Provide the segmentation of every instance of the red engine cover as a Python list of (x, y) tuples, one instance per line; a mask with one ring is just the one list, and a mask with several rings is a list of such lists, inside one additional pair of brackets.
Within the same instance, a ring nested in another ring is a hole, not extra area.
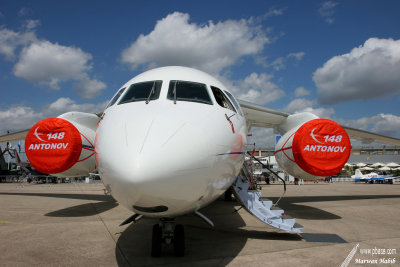
[(350, 140), (345, 130), (340, 125), (333, 121), (325, 119), (315, 119), (303, 124), (296, 132), (293, 138), (292, 149), (295, 162), (305, 171), (313, 175), (320, 176), (331, 176), (337, 174), (343, 167), (350, 155), (351, 149), (351, 145)]
[(59, 118), (49, 118), (38, 122), (32, 127), (28, 133), (25, 142), (25, 148), (26, 154), (32, 166), (42, 173), (51, 174), (59, 173), (67, 170), (73, 166), (78, 160), (80, 156), (82, 148), (82, 144), (81, 135), (74, 125), (66, 120)]

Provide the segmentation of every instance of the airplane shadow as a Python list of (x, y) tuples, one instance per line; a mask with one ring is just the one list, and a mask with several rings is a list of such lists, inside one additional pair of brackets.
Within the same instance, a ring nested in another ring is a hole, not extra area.
[(45, 216), (54, 217), (82, 217), (95, 215), (107, 211), (119, 205), (110, 195), (103, 195), (81, 194), (71, 194), (49, 193), (19, 193), (21, 192), (16, 193), (0, 192), (0, 195), (33, 196), (54, 198), (75, 199), (94, 201), (100, 201), (93, 203), (87, 203), (74, 206), (58, 210), (44, 214)]
[[(305, 202), (306, 203), (332, 201), (361, 200), (389, 199), (392, 198), (400, 198), (400, 195), (356, 195), (352, 196), (347, 195), (343, 196), (309, 196), (287, 197), (283, 197), (279, 202), (278, 206), (284, 209), (287, 213), (289, 215), (295, 218), (310, 220), (328, 220), (341, 219), (341, 217), (327, 211), (313, 207), (305, 205), (297, 204)], [(270, 198), (274, 203), (278, 198), (274, 197)]]
[(85, 200), (102, 201), (113, 201), (115, 202), (114, 198), (110, 195), (103, 195), (83, 194), (73, 194), (53, 193), (37, 193), (17, 192), (0, 192), (0, 195), (10, 195), (19, 196), (17, 195), (25, 196), (29, 196), (50, 197), (55, 198), (76, 199)]
[(106, 211), (118, 206), (118, 203), (114, 201), (115, 202), (104, 202), (88, 203), (70, 207), (63, 209), (62, 209), (45, 214), (45, 216), (54, 217), (77, 217), (90, 216), (98, 214)]
[(249, 230), (243, 229), (246, 225), (240, 214), (234, 211), (238, 205), (237, 201), (227, 202), (218, 200), (200, 211), (214, 222), (215, 227), (209, 226), (197, 216), (192, 214), (177, 218), (177, 223), (185, 225), (185, 236), (186, 248), (184, 258), (175, 257), (173, 251), (173, 246), (163, 246), (163, 255), (159, 258), (154, 258), (150, 257), (152, 228), (154, 224), (158, 223), (158, 220), (144, 218), (137, 223), (131, 225), (123, 231), (118, 239), (115, 251), (116, 258), (119, 266), (165, 265), (163, 264), (178, 265), (185, 265), (191, 262), (197, 262), (205, 260), (214, 260), (218, 262), (214, 265), (221, 266), (226, 265), (241, 252), (249, 239), (301, 241), (302, 237), (298, 235), (286, 233), (277, 232), (272, 228), (263, 228), (259, 230)]
[[(246, 225), (239, 213), (232, 213), (238, 205), (237, 201), (227, 202), (218, 200), (200, 211), (215, 223), (215, 227), (211, 228), (195, 215), (189, 215), (178, 218), (176, 222), (185, 225), (186, 245), (185, 258), (178, 258), (174, 256), (172, 246), (163, 248), (163, 255), (159, 258), (150, 257), (152, 225), (159, 221), (152, 219), (143, 219), (136, 224), (132, 224), (121, 233), (117, 241), (115, 252), (116, 258), (119, 266), (164, 265), (186, 265), (196, 261), (215, 260), (212, 265), (224, 266), (230, 263), (243, 249), (249, 238), (268, 241), (277, 241), (300, 242), (298, 241), (333, 243), (348, 243), (337, 234), (317, 233), (305, 233), (300, 235), (278, 232), (274, 228), (265, 227), (255, 230), (243, 229)], [(323, 196), (301, 197), (287, 197), (282, 199), (279, 205), (293, 217), (308, 220), (329, 220), (342, 219), (338, 215), (310, 206), (298, 204), (304, 202), (314, 202), (329, 201), (375, 199), (400, 198), (400, 195), (362, 195), (360, 196)], [(276, 201), (277, 197), (270, 199)]]

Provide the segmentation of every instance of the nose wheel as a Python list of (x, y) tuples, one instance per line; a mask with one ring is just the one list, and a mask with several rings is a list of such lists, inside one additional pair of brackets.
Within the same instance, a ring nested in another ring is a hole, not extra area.
[(170, 246), (168, 245), (173, 245), (174, 251), (175, 256), (180, 257), (184, 257), (185, 244), (185, 240), (184, 229), (183, 225), (179, 224), (175, 224), (174, 220), (161, 220), (160, 223), (153, 226), (152, 236), (151, 257), (160, 257), (162, 253), (162, 249), (163, 245)]

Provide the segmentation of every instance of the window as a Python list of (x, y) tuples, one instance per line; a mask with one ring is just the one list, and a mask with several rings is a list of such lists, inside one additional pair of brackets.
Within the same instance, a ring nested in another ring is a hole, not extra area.
[(118, 99), (124, 91), (127, 88), (123, 88), (119, 90), (110, 101), (108, 105), (105, 107), (107, 108), (115, 104)]
[(127, 89), (127, 91), (119, 102), (118, 105), (132, 102), (143, 101), (149, 101), (158, 99), (160, 94), (162, 82), (161, 80), (156, 80), (158, 81), (152, 81), (144, 82), (133, 84)]
[(192, 82), (184, 81), (171, 80), (169, 86), (167, 97), (169, 100), (180, 101), (187, 101), (213, 105), (207, 90), (206, 84)]
[(240, 106), (237, 101), (231, 93), (227, 91), (225, 91), (226, 95), (229, 97), (236, 109), (239, 113), (242, 117), (243, 115), (242, 111), (240, 107)]
[(232, 110), (232, 111), (236, 112), (235, 108), (234, 107), (230, 101), (221, 90), (216, 87), (212, 86), (211, 87), (211, 88), (217, 103), (222, 107), (228, 109)]

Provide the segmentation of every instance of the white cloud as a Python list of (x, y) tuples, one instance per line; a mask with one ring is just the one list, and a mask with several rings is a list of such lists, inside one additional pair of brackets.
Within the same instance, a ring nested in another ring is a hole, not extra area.
[(286, 68), (286, 62), (291, 59), (295, 59), (297, 61), (301, 61), (305, 54), (305, 52), (298, 52), (294, 53), (291, 53), (289, 54), (285, 57), (280, 57), (276, 59), (271, 63), (269, 65), (266, 61), (266, 58), (259, 58), (257, 59), (257, 63), (261, 64), (266, 67), (268, 67), (270, 66), (274, 68), (274, 70), (278, 71)]
[(36, 42), (23, 49), (21, 53), (20, 58), (14, 68), (14, 72), (15, 76), (22, 78), (34, 83), (48, 84), (52, 89), (59, 90), (59, 82), (60, 82), (72, 79), (77, 80), (82, 79), (82, 73), (89, 71), (91, 67), (87, 62), (91, 59), (91, 55), (82, 51), (81, 49), (77, 48), (62, 46), (57, 44), (53, 44), (48, 41), (39, 41), (41, 42)]
[(309, 108), (311, 108), (314, 104), (312, 100), (310, 100), (302, 98), (298, 98), (293, 100), (283, 109), (286, 111), (290, 113), (301, 112), (306, 109)]
[(15, 52), (18, 47), (22, 46), (27, 45), (37, 40), (35, 33), (30, 31), (24, 32), (15, 32), (11, 30), (5, 29), (1, 29), (0, 32), (0, 54), (4, 55), (6, 59), (11, 61), (15, 59)]
[(335, 12), (335, 10), (334, 8), (339, 4), (331, 1), (326, 1), (321, 4), (321, 6), (318, 11), (321, 17), (322, 16), (328, 24), (333, 24), (334, 20), (333, 16)]
[(261, 23), (266, 20), (272, 17), (279, 16), (283, 14), (283, 12), (288, 8), (286, 7), (278, 8), (272, 7), (274, 8), (271, 8), (264, 14), (260, 16), (252, 17), (251, 17), (249, 21), (256, 23)]
[(27, 20), (26, 22), (26, 26), (25, 26), (28, 31), (29, 31), (33, 30), (39, 26), (40, 26), (40, 21), (38, 20)]
[(333, 104), (341, 102), (359, 99), (367, 99), (400, 93), (400, 40), (387, 39), (370, 38), (362, 46), (355, 48), (349, 53), (331, 58), (322, 67), (317, 69), (313, 75), (313, 79), (318, 89), (320, 104)]
[(284, 7), (282, 8), (270, 8), (267, 13), (266, 12), (263, 16), (264, 19), (275, 16), (279, 16), (283, 14), (283, 10), (284, 12), (287, 8), (288, 7)]
[(316, 101), (302, 98), (297, 98), (290, 102), (284, 109), (284, 111), (291, 113), (309, 112), (314, 114), (319, 117), (324, 118), (330, 118), (335, 112), (333, 108), (327, 108), (313, 107), (316, 105)]
[(290, 58), (294, 58), (299, 61), (302, 60), (303, 56), (304, 58), (305, 52), (295, 52), (297, 53), (292, 53), (288, 54), (288, 56), (286, 57)]
[(262, 105), (267, 103), (272, 102), (280, 98), (285, 95), (284, 91), (280, 89), (275, 83), (271, 81), (272, 75), (264, 73), (259, 74), (255, 73), (252, 73), (243, 80), (233, 82), (233, 83), (223, 78), (219, 78), (224, 84), (224, 85), (231, 89), (232, 91), (238, 99), (244, 100)]
[(80, 96), (86, 98), (92, 98), (100, 94), (106, 87), (104, 83), (95, 79), (90, 79), (89, 72), (92, 68), (91, 62), (92, 58), (91, 54), (84, 52), (79, 48), (61, 45), (52, 43), (46, 40), (40, 40), (37, 38), (34, 30), (40, 25), (40, 21), (36, 20), (27, 20), (24, 26), (24, 31), (17, 32), (4, 28), (0, 30), (0, 54), (3, 54), (7, 60), (18, 62), (14, 65), (14, 76), (22, 78), (32, 83), (47, 86), (55, 90), (60, 90), (60, 83), (68, 81), (72, 81), (76, 83), (75, 89)]
[(276, 71), (281, 70), (286, 68), (286, 66), (284, 62), (286, 60), (282, 57), (279, 57), (270, 64)]
[(311, 92), (303, 87), (300, 87), (296, 88), (294, 93), (295, 95), (295, 97), (300, 97), (308, 95), (310, 95)]
[(250, 132), (252, 135), (251, 137), (247, 137), (248, 145), (249, 143), (248, 150), (254, 149), (253, 148), (252, 144), (256, 143), (255, 144), (256, 149), (259, 148), (275, 147), (275, 135), (272, 128), (252, 128)]
[(21, 17), (29, 15), (31, 12), (32, 14), (32, 10), (30, 8), (26, 7), (22, 7), (18, 12), (17, 14)]
[(5, 134), (9, 130), (12, 132), (22, 130), (29, 128), (33, 125), (40, 120), (50, 117), (56, 117), (66, 112), (73, 111), (78, 111), (82, 112), (95, 113), (103, 111), (106, 105), (106, 102), (95, 104), (83, 103), (85, 104), (78, 104), (73, 100), (69, 98), (61, 98), (39, 110), (36, 110), (31, 107), (25, 106), (17, 106), (11, 107), (5, 110), (0, 110), (0, 121), (2, 122), (0, 125), (0, 133)]
[(84, 52), (79, 48), (63, 46), (58, 44), (54, 44), (48, 41), (37, 41), (24, 48), (21, 53), (19, 60), (14, 67), (14, 75), (27, 80), (30, 82), (42, 85), (46, 85), (55, 90), (59, 90), (61, 82), (72, 80), (78, 82), (76, 89), (79, 95), (86, 98), (91, 98), (98, 95), (106, 87), (104, 83), (96, 80), (90, 80), (87, 72), (91, 70), (90, 60), (93, 58), (89, 53)]
[(106, 84), (102, 82), (95, 79), (91, 79), (86, 75), (84, 75), (79, 81), (74, 88), (77, 93), (83, 98), (92, 98), (96, 96), (100, 95), (101, 91), (105, 89), (106, 89)]
[(215, 23), (211, 21), (204, 25), (200, 25), (189, 22), (189, 14), (175, 12), (158, 21), (153, 31), (146, 35), (141, 34), (133, 44), (122, 52), (122, 61), (129, 64), (134, 68), (142, 65), (146, 66), (181, 65), (198, 68), (211, 73), (217, 74), (223, 69), (232, 65), (241, 57), (259, 53), (269, 41), (266, 36), (259, 27), (251, 25), (250, 21), (244, 20), (231, 20)]
[(361, 129), (384, 135), (396, 137), (400, 137), (400, 117), (392, 114), (385, 114), (381, 113), (370, 117), (363, 117), (356, 120), (339, 120), (340, 123), (347, 126), (358, 129)]

